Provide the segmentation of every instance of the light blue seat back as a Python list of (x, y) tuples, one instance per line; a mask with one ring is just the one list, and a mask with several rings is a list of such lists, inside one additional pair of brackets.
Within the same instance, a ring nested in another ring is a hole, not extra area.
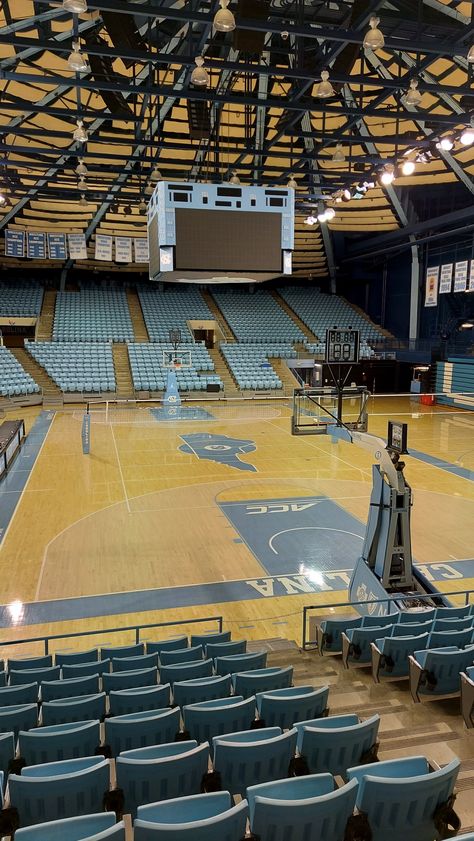
[(158, 667), (158, 653), (149, 653), (151, 654), (139, 655), (135, 657), (115, 658), (111, 659), (112, 672), (130, 671), (145, 669), (152, 667)]
[(115, 659), (123, 657), (126, 658), (139, 656), (144, 654), (144, 643), (138, 643), (136, 644), (121, 646), (102, 646), (100, 650), (101, 652), (101, 659)]
[(0, 688), (0, 708), (12, 705), (16, 705), (36, 703), (38, 699), (39, 687), (37, 682), (26, 684), (21, 684), (17, 686)]
[(166, 651), (180, 649), (187, 647), (188, 641), (187, 636), (180, 636), (159, 641), (147, 641), (146, 646), (146, 653), (157, 653), (160, 655), (162, 651)]
[(464, 649), (447, 648), (443, 649), (418, 651), (414, 653), (415, 660), (423, 667), (424, 672), (421, 676), (418, 692), (419, 695), (439, 695), (456, 693), (460, 691), (460, 672), (466, 671), (467, 667), (474, 663), (474, 646)]
[(398, 622), (399, 613), (389, 615), (379, 616), (372, 616), (366, 615), (362, 617), (362, 628), (383, 627), (389, 627)]
[(379, 716), (375, 715), (365, 721), (346, 726), (337, 726), (338, 716), (331, 717), (322, 721), (320, 725), (298, 728), (298, 752), (305, 757), (312, 774), (327, 771), (334, 775), (339, 775), (345, 778), (347, 769), (364, 761), (364, 754), (368, 754), (376, 746), (380, 720)]
[(262, 841), (296, 841), (300, 839), (307, 841), (344, 841), (347, 823), (354, 810), (357, 793), (357, 781), (353, 780), (339, 789), (335, 788), (333, 777), (329, 774), (319, 774), (266, 783), (247, 788), (247, 797), (249, 805), (251, 831)]
[(105, 742), (110, 746), (113, 756), (117, 756), (123, 751), (131, 749), (172, 742), (179, 730), (180, 720), (180, 708), (164, 708), (108, 718), (105, 722)]
[(94, 648), (78, 652), (56, 652), (55, 657), (55, 664), (60, 666), (73, 664), (97, 662), (99, 658), (98, 657), (99, 652), (97, 648)]
[(440, 618), (434, 620), (432, 629), (434, 632), (447, 631), (461, 631), (470, 628), (472, 628), (474, 620), (472, 616), (467, 616), (463, 618), (458, 618), (454, 617), (450, 618)]
[(436, 608), (436, 619), (462, 618), (473, 615), (473, 604), (467, 604), (469, 605), (446, 607), (440, 607)]
[(398, 623), (413, 623), (418, 624), (434, 620), (436, 616), (436, 608), (428, 608), (416, 611), (400, 611), (398, 615)]
[(105, 705), (106, 697), (105, 693), (97, 693), (92, 695), (66, 698), (42, 703), (42, 721), (44, 726), (55, 725), (64, 723), (103, 719), (105, 715), (106, 709)]
[(122, 821), (116, 825), (116, 818), (114, 812), (100, 812), (100, 813), (83, 816), (68, 818), (59, 821), (49, 822), (17, 830), (15, 837), (21, 841), (99, 841), (113, 839), (113, 841), (125, 841), (124, 825)]
[(434, 823), (433, 816), (437, 807), (447, 801), (453, 792), (460, 766), (460, 760), (456, 758), (440, 770), (429, 773), (428, 764), (424, 757), (412, 757), (407, 760), (394, 760), (348, 769), (348, 779), (357, 779), (359, 783), (357, 798), (357, 808), (366, 813), (372, 832), (372, 841), (431, 841), (438, 836)]
[(168, 651), (162, 651), (160, 654), (160, 664), (163, 665), (175, 664), (199, 661), (203, 660), (203, 648), (201, 644), (196, 646), (180, 649), (175, 649)]
[(7, 778), (7, 774), (10, 761), (15, 757), (15, 736), (12, 730), (11, 732), (0, 733), (0, 770), (3, 774), (3, 782), (6, 786)]
[(185, 681), (175, 682), (173, 688), (173, 699), (175, 704), (181, 707), (207, 700), (213, 700), (230, 696), (231, 683), (231, 679), (230, 675), (194, 679)]
[(40, 727), (30, 731), (19, 731), (19, 748), (20, 754), (25, 760), (28, 765), (34, 765), (84, 757), (93, 756), (100, 743), (100, 722), (97, 720)]
[(212, 643), (208, 643), (205, 648), (206, 657), (214, 659), (221, 656), (226, 656), (246, 653), (247, 640), (239, 640), (235, 641)]
[(327, 707), (329, 691), (329, 686), (314, 690), (314, 686), (300, 686), (276, 690), (272, 693), (258, 693), (256, 700), (260, 719), (264, 720), (266, 727), (279, 726), (282, 730), (291, 728), (296, 721), (315, 718), (327, 714)]
[(13, 731), (17, 737), (19, 730), (28, 730), (37, 726), (38, 716), (38, 708), (37, 704), (23, 704), (19, 705), (12, 705), (0, 708), (0, 732), (6, 732)]
[(7, 682), (8, 674), (5, 670), (0, 670), (0, 687), (5, 687), (7, 686)]
[(438, 648), (450, 646), (455, 646), (458, 648), (463, 648), (471, 644), (473, 635), (473, 630), (471, 627), (460, 631), (455, 630), (432, 631), (429, 636), (428, 648)]
[(210, 740), (215, 736), (250, 729), (255, 717), (255, 700), (253, 696), (244, 700), (241, 696), (206, 701), (183, 707), (184, 729), (189, 731), (190, 737), (199, 743)]
[(209, 760), (209, 744), (205, 743), (199, 746), (194, 740), (185, 742), (174, 743), (122, 753), (116, 761), (117, 785), (123, 789), (125, 798), (125, 811), (134, 817), (138, 806), (155, 802), (199, 793), (203, 775), (207, 773)]
[(391, 637), (405, 636), (409, 635), (414, 636), (420, 635), (426, 633), (430, 633), (433, 628), (433, 619), (423, 623), (409, 623), (408, 628), (406, 623), (400, 623), (392, 626), (391, 633)]
[(267, 651), (263, 650), (262, 651), (238, 655), (231, 655), (223, 657), (217, 657), (215, 660), (215, 667), (216, 673), (221, 675), (237, 673), (241, 671), (247, 671), (255, 669), (261, 669), (266, 667), (267, 655)]
[(115, 716), (144, 711), (169, 707), (170, 701), (170, 684), (149, 687), (140, 687), (110, 692), (109, 696), (110, 714)]
[(7, 671), (15, 670), (40, 669), (50, 667), (53, 665), (52, 660), (52, 655), (44, 655), (44, 656), (25, 658), (7, 658)]
[[(408, 657), (424, 647), (428, 645), (429, 633), (415, 636), (387, 637), (375, 641), (382, 654), (378, 675), (382, 677), (404, 677), (409, 675), (409, 664)], [(405, 624), (406, 631), (411, 627)]]
[(173, 685), (175, 681), (183, 681), (195, 678), (210, 677), (212, 674), (212, 660), (208, 659), (197, 662), (184, 663), (162, 666), (160, 668), (160, 683), (169, 683)]
[(107, 693), (113, 690), (127, 689), (137, 687), (152, 686), (157, 684), (158, 671), (156, 667), (132, 670), (128, 671), (109, 673), (104, 673), (102, 678), (103, 684), (103, 690)]
[(65, 664), (62, 668), (62, 675), (63, 679), (69, 679), (89, 676), (96, 674), (100, 676), (110, 671), (110, 659), (98, 660), (97, 662), (73, 664)]
[(31, 684), (32, 682), (36, 682), (40, 684), (43, 680), (56, 680), (61, 678), (61, 668), (58, 666), (50, 666), (52, 667), (36, 668), (21, 670), (16, 670), (12, 669), (9, 674), (10, 678), (10, 685), (12, 686), (26, 684)]
[(321, 621), (318, 634), (318, 641), (321, 652), (326, 651), (333, 653), (340, 653), (342, 649), (342, 641), (341, 636), (342, 632), (349, 628), (361, 627), (362, 623), (362, 617), (357, 617), (352, 619), (348, 618), (334, 619), (330, 619)]
[(50, 681), (44, 681), (41, 685), (41, 696), (42, 702), (71, 697), (78, 697), (82, 695), (90, 695), (99, 693), (99, 675), (92, 675), (82, 678), (78, 678)]
[(228, 791), (215, 792), (217, 793), (195, 795), (190, 797), (173, 799), (160, 803), (139, 807), (137, 819), (134, 824), (134, 841), (239, 841), (245, 834), (248, 811), (247, 801), (243, 800), (235, 807)]
[(104, 793), (110, 789), (110, 762), (102, 757), (90, 757), (82, 760), (69, 760), (35, 766), (28, 766), (23, 769), (21, 777), (12, 773), (9, 777), (10, 804), (18, 809), (21, 827), (83, 814), (90, 814), (101, 810)]
[[(289, 763), (295, 753), (297, 734), (295, 728), (281, 735), (280, 728), (267, 728), (267, 735), (265, 729), (227, 735), (213, 738), (214, 756), (214, 769), (221, 774), (222, 787), (234, 794), (243, 794), (248, 786), (288, 776)], [(268, 736), (273, 731), (277, 734)]]
[(230, 642), (231, 638), (231, 631), (223, 631), (221, 632), (211, 632), (200, 634), (195, 634), (191, 635), (190, 644), (191, 646), (202, 645), (204, 649), (208, 643)]
[[(375, 626), (373, 627), (348, 629), (346, 635), (349, 641), (348, 659), (348, 663), (357, 665), (366, 664), (370, 664), (371, 660), (371, 643), (377, 639), (384, 636), (384, 627)], [(389, 629), (386, 634), (389, 635)]]
[(274, 667), (270, 667), (263, 669), (240, 672), (231, 675), (232, 683), (235, 694), (241, 695), (247, 697), (263, 692), (269, 692), (274, 690), (291, 686), (293, 678), (293, 667), (289, 666), (284, 668)]

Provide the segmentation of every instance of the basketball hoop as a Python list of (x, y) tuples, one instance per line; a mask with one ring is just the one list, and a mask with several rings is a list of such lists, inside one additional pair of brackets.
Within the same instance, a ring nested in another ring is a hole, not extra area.
[(174, 369), (176, 370), (180, 370), (182, 365), (181, 361), (175, 361), (173, 364)]

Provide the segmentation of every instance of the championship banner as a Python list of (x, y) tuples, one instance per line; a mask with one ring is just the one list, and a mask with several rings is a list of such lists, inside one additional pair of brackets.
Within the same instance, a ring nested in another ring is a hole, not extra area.
[(467, 291), (470, 292), (474, 292), (474, 260), (471, 260), (470, 264), (470, 268), (469, 281)]
[(149, 253), (148, 238), (134, 238), (134, 245), (135, 263), (149, 263)]
[(425, 302), (425, 307), (432, 306), (437, 306), (438, 283), (439, 275), (439, 266), (427, 268), (426, 275)]
[(468, 260), (460, 262), (456, 262), (455, 266), (454, 281), (454, 292), (465, 292), (466, 290), (468, 274)]
[(85, 234), (68, 234), (69, 255), (72, 260), (82, 260), (87, 259), (87, 249), (86, 245)]
[(27, 257), (31, 259), (46, 259), (46, 237), (45, 233), (35, 233), (27, 232)]
[(95, 260), (100, 261), (112, 262), (113, 258), (112, 249), (113, 251), (113, 238), (112, 236), (97, 234), (95, 241)]
[(439, 293), (442, 294), (450, 293), (452, 288), (453, 263), (445, 264), (441, 266), (440, 280), (439, 289)]
[(12, 257), (23, 258), (25, 255), (25, 233), (22, 231), (16, 231), (8, 229), (5, 232), (5, 256)]
[(132, 263), (132, 237), (115, 237), (115, 261), (119, 263)]
[(66, 234), (56, 234), (48, 233), (47, 236), (48, 249), (49, 259), (54, 260), (67, 260)]

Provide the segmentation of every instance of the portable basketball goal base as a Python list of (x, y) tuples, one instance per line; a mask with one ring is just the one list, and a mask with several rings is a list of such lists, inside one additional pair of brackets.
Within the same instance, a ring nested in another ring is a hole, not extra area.
[(169, 330), (169, 337), (170, 341), (173, 346), (173, 350), (163, 350), (163, 366), (167, 371), (166, 387), (162, 402), (166, 413), (170, 416), (176, 415), (176, 410), (181, 406), (181, 399), (179, 391), (177, 376), (177, 372), (183, 369), (188, 369), (192, 367), (191, 350), (179, 350), (179, 345), (181, 341), (181, 330), (174, 328)]

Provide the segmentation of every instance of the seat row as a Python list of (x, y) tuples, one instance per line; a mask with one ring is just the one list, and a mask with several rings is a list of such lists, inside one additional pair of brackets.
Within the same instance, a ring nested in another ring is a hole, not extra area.
[(43, 297), (43, 288), (35, 282), (30, 284), (14, 285), (15, 284), (2, 283), (0, 286), (0, 315), (14, 317), (30, 317), (39, 316), (41, 309)]
[(341, 328), (350, 327), (360, 330), (361, 338), (369, 342), (383, 339), (383, 334), (367, 317), (359, 313), (346, 301), (338, 296), (321, 293), (318, 288), (305, 289), (297, 287), (282, 287), (279, 291), (280, 295), (312, 332), (321, 339), (325, 338), (326, 329), (335, 325)]
[(38, 385), (27, 372), (26, 372), (10, 350), (4, 346), (0, 344), (0, 396), (6, 397), (17, 396), (23, 394), (30, 394), (37, 393), (41, 390)]
[(56, 298), (53, 332), (53, 341), (120, 341), (133, 340), (134, 333), (126, 295), (123, 289), (109, 290), (105, 291), (96, 289), (83, 289), (78, 292), (58, 292)]
[(116, 390), (115, 374), (111, 344), (107, 342), (98, 342), (89, 344), (77, 342), (47, 342), (25, 341), (25, 349), (45, 370), (63, 392), (103, 392)]
[(142, 311), (150, 342), (168, 342), (170, 327), (181, 329), (181, 343), (193, 342), (193, 336), (188, 326), (188, 322), (192, 320), (199, 321), (215, 320), (215, 315), (212, 313), (198, 290), (185, 290), (181, 291), (167, 290), (162, 292), (155, 289), (139, 286), (138, 293)]
[(303, 332), (270, 294), (264, 290), (258, 290), (250, 296), (246, 293), (217, 291), (213, 293), (215, 299), (228, 324), (239, 342), (248, 343), (273, 343), (277, 341), (291, 343), (304, 341), (306, 337)]
[[(164, 363), (164, 352), (174, 350), (170, 343), (154, 344), (128, 343), (128, 351), (134, 388), (140, 390), (161, 391), (166, 387), (166, 383), (168, 371)], [(184, 367), (176, 372), (179, 391), (187, 390), (205, 391), (209, 384), (222, 386), (220, 377), (214, 373), (215, 366), (204, 344), (187, 344), (191, 354), (191, 362), (189, 367)]]

